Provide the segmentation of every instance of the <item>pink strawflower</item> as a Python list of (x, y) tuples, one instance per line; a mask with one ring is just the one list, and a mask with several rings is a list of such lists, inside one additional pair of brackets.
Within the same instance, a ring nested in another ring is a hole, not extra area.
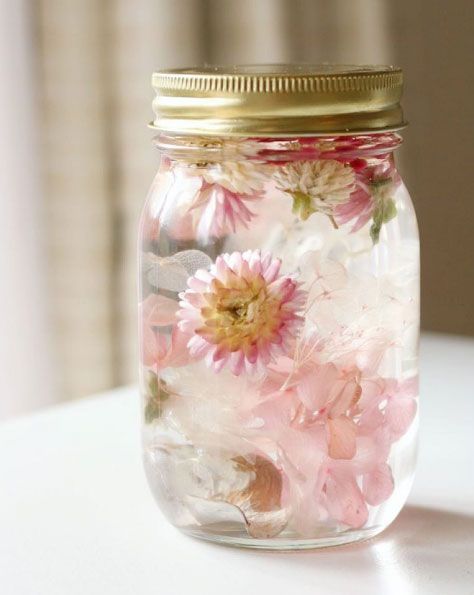
[[(181, 240), (192, 240), (197, 238), (200, 242), (207, 243), (212, 239), (221, 237), (247, 227), (256, 215), (250, 207), (263, 198), (265, 185), (269, 175), (265, 165), (248, 160), (228, 161), (206, 166), (176, 166), (171, 169), (160, 170), (151, 189), (151, 196), (157, 198), (153, 201), (153, 218), (159, 221), (159, 227), (166, 230), (173, 238)], [(149, 234), (146, 219), (143, 223), (144, 233)]]
[(188, 210), (193, 219), (198, 239), (206, 242), (211, 238), (221, 237), (240, 228), (247, 228), (251, 220), (255, 217), (255, 213), (249, 208), (249, 203), (261, 200), (268, 173), (265, 165), (249, 160), (236, 160), (219, 162), (207, 168), (198, 168), (194, 174), (192, 168), (188, 168), (188, 175), (197, 175), (201, 180), (201, 186)]
[(247, 206), (250, 202), (262, 198), (259, 194), (250, 195), (240, 194), (215, 183), (209, 184), (203, 179), (202, 186), (195, 198), (190, 209), (190, 213), (195, 211), (199, 214), (195, 224), (196, 230), (196, 236), (204, 242), (213, 237), (218, 238), (230, 232), (235, 233), (238, 228), (246, 228), (256, 214)]
[(209, 271), (200, 270), (187, 281), (189, 289), (180, 294), (179, 329), (192, 335), (188, 343), (189, 352), (192, 357), (206, 357), (207, 364), (217, 372), (227, 364), (235, 375), (239, 375), (244, 371), (253, 372), (274, 360), (277, 355), (289, 353), (302, 320), (299, 313), (304, 303), (304, 295), (293, 278), (280, 274), (281, 261), (267, 253), (262, 255), (259, 250), (219, 255)]

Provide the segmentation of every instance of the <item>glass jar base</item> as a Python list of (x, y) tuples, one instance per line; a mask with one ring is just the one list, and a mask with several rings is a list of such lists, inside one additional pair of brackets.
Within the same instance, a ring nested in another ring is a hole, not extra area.
[(303, 539), (284, 537), (261, 539), (253, 538), (243, 533), (240, 535), (231, 535), (213, 534), (198, 528), (179, 528), (183, 533), (191, 537), (226, 546), (265, 550), (282, 551), (307, 550), (338, 546), (367, 540), (381, 533), (386, 528), (383, 526), (379, 526), (366, 529), (350, 530), (331, 536)]

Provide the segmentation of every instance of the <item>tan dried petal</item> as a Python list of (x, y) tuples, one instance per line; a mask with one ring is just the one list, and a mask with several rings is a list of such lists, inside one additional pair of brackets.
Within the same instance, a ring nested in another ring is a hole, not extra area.
[(249, 535), (256, 538), (268, 538), (279, 534), (287, 524), (287, 512), (281, 509), (282, 478), (280, 473), (270, 460), (257, 455), (254, 462), (242, 457), (238, 457), (234, 459), (239, 471), (247, 472), (253, 476), (245, 489), (231, 493), (225, 499), (239, 508), (245, 516)]
[(240, 471), (251, 473), (255, 476), (249, 483), (245, 489), (240, 491), (229, 494), (225, 499), (243, 509), (249, 508), (257, 512), (265, 512), (274, 510), (279, 508), (281, 503), (282, 481), (281, 475), (271, 461), (261, 456), (256, 456), (254, 463), (243, 457), (238, 457), (234, 459), (237, 466)]
[(247, 531), (250, 536), (260, 539), (264, 539), (277, 536), (285, 527), (288, 521), (287, 511), (283, 509), (269, 512), (251, 513), (249, 512), (243, 513), (247, 524)]

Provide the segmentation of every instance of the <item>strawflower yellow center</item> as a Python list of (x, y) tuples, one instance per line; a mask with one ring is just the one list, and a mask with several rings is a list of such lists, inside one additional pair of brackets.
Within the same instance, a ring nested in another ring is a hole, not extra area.
[(225, 284), (216, 279), (212, 283), (212, 292), (204, 295), (208, 305), (200, 310), (204, 324), (195, 332), (211, 343), (222, 346), (232, 351), (236, 351), (254, 344), (260, 339), (270, 340), (276, 335), (281, 323), (281, 317), (279, 313), (281, 305), (281, 300), (269, 294), (266, 283), (261, 274), (250, 281), (234, 276)]

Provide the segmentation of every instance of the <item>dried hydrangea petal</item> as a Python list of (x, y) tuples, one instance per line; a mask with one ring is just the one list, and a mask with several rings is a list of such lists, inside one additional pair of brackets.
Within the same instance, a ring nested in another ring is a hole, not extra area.
[(178, 253), (171, 257), (160, 257), (150, 254), (146, 254), (146, 266), (148, 267), (147, 278), (148, 282), (155, 288), (178, 292), (186, 288), (187, 281), (190, 276), (194, 275), (197, 270), (208, 268), (212, 262), (209, 256), (203, 252), (198, 250), (187, 250)]
[(246, 519), (250, 536), (263, 538), (272, 537), (280, 533), (287, 523), (287, 512), (281, 509), (282, 477), (280, 472), (268, 458), (257, 455), (254, 462), (242, 457), (238, 457), (234, 460), (239, 470), (250, 473), (252, 477), (245, 489), (230, 493), (225, 500), (239, 507)]
[(247, 521), (241, 510), (236, 506), (225, 501), (219, 500), (211, 500), (189, 496), (185, 498), (185, 504), (197, 523), (208, 528), (212, 526), (216, 530), (225, 530), (231, 526), (235, 531), (236, 526), (240, 526), (241, 530), (246, 530), (247, 525)]
[(256, 513), (248, 512), (244, 515), (247, 522), (247, 531), (250, 536), (255, 538), (264, 539), (275, 537), (281, 533), (286, 526), (288, 521), (288, 513), (286, 509), (281, 509), (274, 511)]

